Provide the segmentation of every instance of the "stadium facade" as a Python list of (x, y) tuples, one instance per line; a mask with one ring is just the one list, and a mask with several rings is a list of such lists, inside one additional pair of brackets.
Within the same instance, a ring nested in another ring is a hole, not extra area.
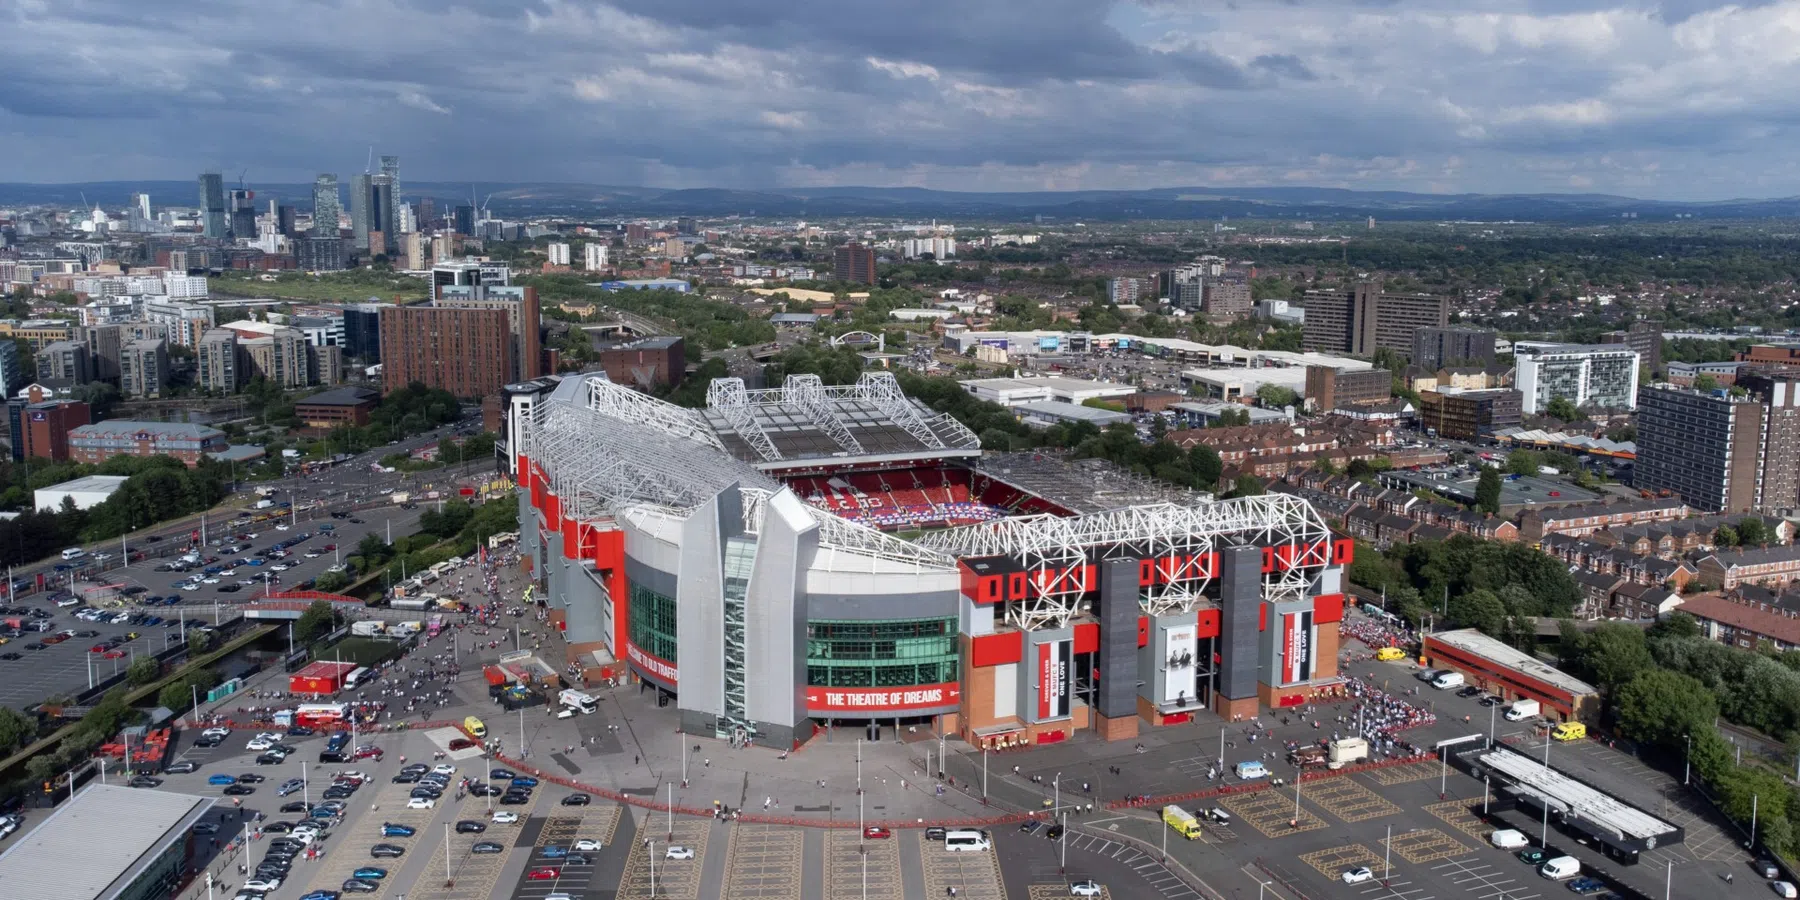
[(1336, 683), (1342, 571), (1352, 553), (1305, 501), (1282, 494), (1217, 501), (1194, 496), (1114, 505), (1122, 494), (1096, 490), (1089, 505), (1044, 491), (1028, 453), (996, 467), (967, 428), (903, 395), (891, 374), (877, 371), (848, 386), (824, 386), (814, 376), (793, 376), (779, 389), (747, 390), (737, 378), (714, 381), (704, 411), (670, 405), (593, 374), (565, 378), (537, 402), (516, 405), (510, 432), (521, 505), (521, 543), (572, 656), (599, 650), (626, 664), (632, 677), (677, 705), (685, 731), (794, 747), (828, 726), (925, 722), (984, 747), (1052, 743), (1090, 727), (1111, 741), (1135, 737), (1140, 727), (1186, 722), (1203, 706), (1227, 718), (1252, 717), (1261, 706), (1294, 706)]

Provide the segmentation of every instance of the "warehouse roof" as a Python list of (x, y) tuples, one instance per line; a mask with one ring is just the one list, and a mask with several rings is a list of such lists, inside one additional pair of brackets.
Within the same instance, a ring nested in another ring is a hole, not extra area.
[(109, 420), (103, 422), (79, 426), (70, 430), (69, 436), (73, 438), (86, 437), (129, 437), (139, 434), (148, 434), (157, 439), (178, 439), (201, 440), (224, 435), (221, 431), (212, 427), (190, 423), (178, 423), (126, 420)]
[(114, 785), (92, 785), (76, 795), (37, 827), (18, 838), (0, 858), (0, 884), (6, 885), (7, 896), (29, 900), (100, 900), (117, 896), (151, 865), (172, 840), (185, 839), (187, 829), (213, 805), (213, 798), (160, 790), (143, 790)]
[(380, 394), (370, 389), (353, 386), (344, 386), (321, 392), (295, 401), (297, 405), (330, 406), (356, 406), (376, 400)]
[(1505, 643), (1472, 628), (1427, 634), (1427, 655), (1431, 643), (1437, 643), (1478, 656), (1503, 667), (1552, 685), (1576, 697), (1595, 694), (1595, 687)]

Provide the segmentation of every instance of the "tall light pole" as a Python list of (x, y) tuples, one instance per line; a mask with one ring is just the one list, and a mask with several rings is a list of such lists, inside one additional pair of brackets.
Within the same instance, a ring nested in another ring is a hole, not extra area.
[(1391, 840), (1392, 824), (1386, 825), (1386, 836), (1384, 839), (1384, 858), (1383, 883), (1384, 887), (1389, 885), (1391, 869)]
[(1683, 783), (1685, 787), (1690, 784), (1691, 772), (1691, 733), (1684, 733), (1684, 738), (1686, 746), (1684, 753), (1684, 776)]
[(650, 895), (653, 899), (656, 892), (655, 855), (654, 851), (655, 845), (654, 839), (648, 839), (647, 844), (649, 851), (650, 885)]

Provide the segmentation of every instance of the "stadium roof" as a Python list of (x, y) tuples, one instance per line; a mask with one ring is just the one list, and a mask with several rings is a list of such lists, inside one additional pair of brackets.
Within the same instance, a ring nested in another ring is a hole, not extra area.
[(1102, 459), (1073, 459), (1039, 450), (987, 455), (975, 463), (976, 471), (1049, 501), (1076, 514), (1090, 513), (1123, 507), (1151, 503), (1193, 504), (1207, 498), (1206, 494), (1138, 475)]
[(1497, 747), (1475, 757), (1478, 762), (1513, 782), (1512, 792), (1531, 796), (1540, 808), (1546, 805), (1566, 819), (1578, 819), (1622, 841), (1637, 842), (1652, 839), (1650, 847), (1680, 834), (1679, 828), (1593, 787), (1546, 766), (1542, 762), (1505, 747)]
[(709, 387), (703, 421), (729, 455), (766, 471), (841, 462), (979, 456), (981, 444), (975, 435), (950, 416), (935, 412), (905, 396), (890, 372), (868, 372), (852, 385), (825, 386), (816, 375), (790, 375), (779, 389), (747, 390), (737, 378), (715, 379)]
[(33, 829), (16, 839), (0, 858), (0, 884), (5, 885), (5, 895), (20, 900), (102, 900), (120, 895), (159, 855), (172, 840), (185, 839), (187, 830), (214, 804), (213, 798), (159, 790), (146, 790), (113, 785), (90, 785)]

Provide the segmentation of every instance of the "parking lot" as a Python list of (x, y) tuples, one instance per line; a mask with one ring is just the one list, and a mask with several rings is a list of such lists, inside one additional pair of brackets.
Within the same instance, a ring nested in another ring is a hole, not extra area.
[(737, 825), (730, 832), (725, 896), (747, 900), (800, 900), (805, 833), (795, 828), (763, 825)]
[[(441, 834), (429, 842), (433, 854), (408, 896), (430, 900), (489, 900), (493, 895), (508, 861), (514, 856), (512, 848), (522, 839), (521, 826), (492, 823), (487, 798), (471, 796), (455, 808), (453, 821), (471, 820), (487, 824), (487, 830), (481, 833), (463, 834), (451, 832), (448, 850)], [(471, 848), (480, 841), (494, 841), (507, 848), (506, 852), (481, 854), (473, 853)], [(523, 820), (536, 803), (523, 806), (504, 807), (518, 813)]]
[[(997, 854), (993, 852), (951, 852), (942, 841), (921, 841), (920, 853), (925, 884), (923, 897), (947, 897), (950, 888), (955, 887), (957, 897), (975, 900), (1005, 900), (1006, 895)], [(917, 831), (902, 834), (906, 840), (921, 840)]]
[(660, 820), (645, 827), (650, 843), (640, 841), (632, 846), (618, 889), (618, 897), (650, 897), (652, 883), (651, 852), (654, 847), (654, 872), (655, 896), (677, 900), (697, 900), (701, 896), (702, 872), (714, 820), (678, 817), (673, 822), (674, 845), (693, 849), (694, 859), (672, 860), (665, 858), (669, 844), (667, 829)]
[[(373, 866), (396, 870), (408, 864), (416, 853), (430, 853), (434, 843), (442, 845), (443, 835), (429, 828), (438, 809), (408, 809), (407, 802), (412, 785), (383, 782), (367, 784), (358, 794), (357, 800), (369, 803), (368, 811), (353, 821), (340, 825), (331, 839), (332, 849), (308, 879), (307, 890), (339, 890), (359, 867)], [(384, 842), (405, 848), (405, 855), (396, 859), (375, 859), (368, 848)], [(377, 882), (379, 891), (364, 895), (371, 900), (382, 900), (400, 883), (399, 892), (406, 891), (402, 878), (386, 878)], [(382, 828), (389, 823), (413, 828), (416, 834), (406, 837), (383, 837)]]

